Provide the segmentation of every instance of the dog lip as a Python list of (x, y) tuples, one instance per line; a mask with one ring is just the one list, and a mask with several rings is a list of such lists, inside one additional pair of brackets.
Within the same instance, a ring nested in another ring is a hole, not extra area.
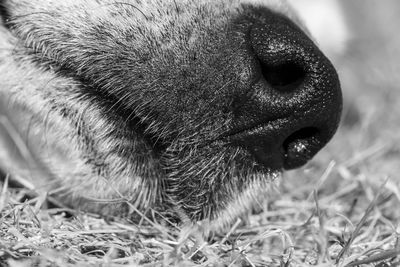
[(229, 144), (241, 147), (249, 152), (253, 157), (258, 166), (262, 167), (262, 169), (277, 171), (281, 171), (284, 167), (286, 156), (281, 144), (286, 137), (288, 130), (286, 126), (288, 118), (278, 118), (271, 120), (260, 120), (255, 123), (233, 129), (226, 133), (222, 138)]
[(294, 130), (287, 121), (293, 121), (295, 118), (278, 118), (271, 120), (266, 120), (240, 127), (237, 127), (227, 132), (222, 138), (229, 144), (241, 147), (245, 149), (251, 154), (252, 154), (256, 162), (265, 168), (272, 170), (282, 171), (284, 169), (288, 170), (300, 167), (306, 164), (311, 159), (314, 154), (315, 143), (313, 138), (303, 139), (290, 143), (291, 148), (288, 152), (284, 144), (286, 140)]
[(240, 138), (245, 137), (245, 135), (251, 135), (252, 133), (253, 132), (258, 130), (256, 129), (260, 129), (265, 128), (269, 126), (273, 126), (277, 122), (281, 120), (281, 118), (275, 118), (277, 119), (272, 119), (260, 120), (254, 123), (246, 125), (242, 125), (235, 127), (232, 129), (222, 134), (218, 137), (218, 140), (232, 140)]

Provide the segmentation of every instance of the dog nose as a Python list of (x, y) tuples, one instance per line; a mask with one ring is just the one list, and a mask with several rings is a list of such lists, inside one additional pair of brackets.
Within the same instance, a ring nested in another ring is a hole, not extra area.
[(272, 169), (292, 169), (303, 165), (315, 155), (332, 137), (338, 127), (342, 106), (342, 98), (338, 76), (333, 66), (312, 41), (299, 27), (285, 17), (277, 14), (272, 13), (253, 23), (249, 35), (249, 42), (255, 61), (257, 76), (249, 91), (237, 97), (233, 105), (236, 134), (232, 135), (232, 141), (247, 149), (260, 164)]

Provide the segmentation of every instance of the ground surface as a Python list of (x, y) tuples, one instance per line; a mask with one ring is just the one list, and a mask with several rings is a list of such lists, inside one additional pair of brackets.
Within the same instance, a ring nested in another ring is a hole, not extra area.
[(128, 266), (245, 266), (400, 266), (400, 245), (399, 241), (400, 229), (400, 41), (396, 36), (400, 20), (396, 18), (393, 6), (383, 9), (366, 5), (364, 7), (348, 9), (353, 13), (349, 22), (353, 30), (348, 50), (345, 56), (334, 59), (341, 77), (346, 101), (341, 128), (330, 144), (309, 164), (301, 170), (286, 173), (277, 191), (272, 193), (266, 203), (260, 203), (265, 208), (237, 221), (232, 228), (205, 239), (193, 229), (189, 231), (146, 222), (138, 225), (123, 221), (106, 221), (93, 215), (67, 210), (46, 208), (45, 196), (32, 194), (23, 188), (16, 189), (2, 182), (0, 196), (0, 266)]

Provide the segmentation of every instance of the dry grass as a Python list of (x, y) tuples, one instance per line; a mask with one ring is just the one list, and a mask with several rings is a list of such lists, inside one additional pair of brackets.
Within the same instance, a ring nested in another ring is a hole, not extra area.
[(377, 25), (375, 31), (359, 31), (351, 44), (347, 56), (341, 59), (339, 70), (347, 100), (341, 129), (326, 149), (304, 169), (285, 173), (278, 192), (272, 192), (266, 203), (260, 203), (260, 209), (240, 219), (227, 232), (215, 233), (205, 239), (197, 229), (179, 229), (174, 226), (144, 221), (138, 225), (127, 221), (117, 220), (110, 221), (74, 210), (51, 208), (52, 200), (25, 188), (14, 188), (8, 185), (7, 178), (2, 184), (0, 194), (0, 265), (16, 267), (29, 266), (257, 266), (400, 266), (399, 224), (400, 220), (400, 88), (400, 41), (394, 38), (399, 19), (394, 19), (394, 26), (384, 28), (388, 33), (382, 33)]

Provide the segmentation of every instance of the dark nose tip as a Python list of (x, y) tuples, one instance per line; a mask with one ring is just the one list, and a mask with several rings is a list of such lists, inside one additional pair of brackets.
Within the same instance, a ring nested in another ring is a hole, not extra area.
[(304, 164), (309, 160), (330, 140), (337, 129), (342, 107), (342, 97), (337, 73), (330, 62), (303, 31), (286, 17), (273, 13), (265, 15), (252, 25), (249, 37), (250, 46), (256, 61), (258, 76), (250, 91), (239, 97), (235, 103), (236, 126), (240, 133), (235, 140), (251, 152), (259, 163), (270, 168), (277, 169), (281, 168), (290, 169), (298, 167)]

